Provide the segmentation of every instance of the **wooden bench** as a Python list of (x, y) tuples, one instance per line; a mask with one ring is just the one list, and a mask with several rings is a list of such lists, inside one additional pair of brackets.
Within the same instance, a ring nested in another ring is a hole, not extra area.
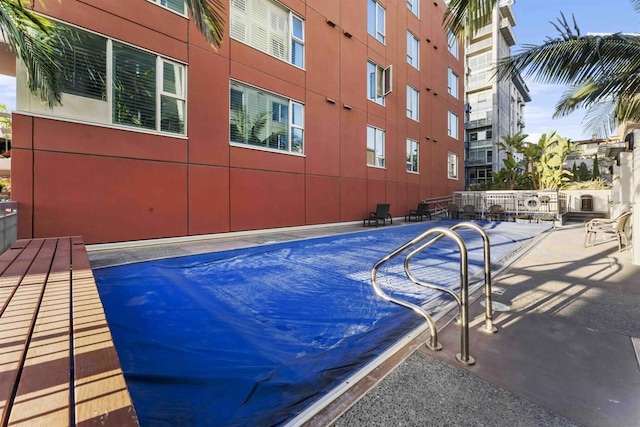
[(66, 237), (28, 240), (19, 240), (0, 256), (0, 426), (15, 425), (39, 425), (43, 426), (92, 425), (130, 426), (138, 423), (98, 293), (82, 237)]

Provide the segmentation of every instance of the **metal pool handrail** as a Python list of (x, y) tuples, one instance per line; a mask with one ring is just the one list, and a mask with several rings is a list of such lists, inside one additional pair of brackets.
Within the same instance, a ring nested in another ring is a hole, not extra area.
[[(496, 333), (497, 329), (493, 324), (493, 319), (491, 283), (491, 268), (490, 243), (488, 235), (482, 227), (472, 222), (464, 222), (453, 225), (450, 229), (455, 230), (461, 228), (469, 228), (475, 230), (482, 236), (484, 252), (484, 265), (485, 319), (484, 332), (491, 333)], [(409, 266), (410, 261), (415, 255), (445, 237), (440, 235), (408, 254), (404, 263), (405, 271), (409, 279), (415, 284), (447, 293), (455, 299), (458, 305), (459, 310), (462, 310), (461, 300), (458, 294), (445, 287), (419, 281), (411, 272)]]
[[(493, 325), (491, 294), (490, 245), (488, 236), (482, 228), (475, 223), (465, 222), (454, 225), (450, 228), (437, 227), (426, 231), (389, 254), (376, 263), (373, 268), (371, 274), (372, 283), (376, 294), (386, 300), (411, 309), (425, 318), (429, 326), (431, 335), (427, 347), (433, 350), (439, 350), (443, 347), (437, 341), (437, 329), (435, 323), (429, 314), (424, 309), (417, 305), (386, 294), (380, 287), (377, 281), (377, 272), (382, 265), (406, 250), (417, 245), (429, 236), (435, 235), (435, 237), (413, 250), (405, 257), (404, 264), (405, 272), (409, 280), (416, 284), (448, 293), (454, 298), (459, 308), (461, 327), (461, 352), (456, 355), (457, 360), (466, 365), (471, 365), (475, 363), (475, 359), (469, 354), (468, 275), (468, 252), (463, 239), (454, 230), (460, 228), (470, 228), (480, 233), (483, 239), (484, 253), (485, 296), (485, 332), (493, 333), (498, 331)], [(418, 280), (410, 271), (410, 261), (417, 254), (445, 237), (451, 238), (458, 245), (460, 252), (460, 295), (449, 289), (441, 286), (425, 283)]]
[(393, 251), (378, 261), (371, 270), (371, 279), (374, 290), (377, 295), (386, 300), (411, 309), (418, 314), (424, 317), (428, 324), (430, 331), (430, 339), (425, 345), (432, 350), (437, 351), (442, 349), (442, 345), (438, 341), (436, 324), (432, 317), (421, 307), (415, 304), (396, 298), (385, 293), (381, 288), (377, 280), (377, 273), (380, 267), (406, 250), (414, 246), (429, 236), (435, 234), (443, 234), (452, 238), (461, 246), (461, 252), (466, 252), (466, 248), (461, 238), (454, 232), (449, 229), (440, 227), (436, 227), (426, 231), (416, 237)]

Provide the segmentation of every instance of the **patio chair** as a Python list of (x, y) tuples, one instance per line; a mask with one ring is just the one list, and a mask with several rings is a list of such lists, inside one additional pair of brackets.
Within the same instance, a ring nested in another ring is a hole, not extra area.
[(371, 226), (372, 222), (374, 223), (377, 228), (381, 221), (383, 226), (386, 225), (387, 218), (392, 225), (393, 223), (392, 217), (390, 213), (390, 204), (377, 204), (376, 211), (374, 212), (370, 212), (368, 217), (363, 219), (363, 226)]
[(613, 219), (606, 219), (596, 218), (591, 220), (585, 224), (585, 241), (584, 246), (587, 247), (596, 245), (596, 238), (598, 232), (615, 235), (610, 239), (605, 239), (598, 243), (607, 241), (617, 239), (619, 252), (624, 249), (628, 249), (630, 240), (628, 233), (628, 223), (631, 216), (631, 212), (626, 212)]
[(447, 208), (448, 214), (450, 219), (458, 219), (459, 217), (459, 209), (458, 205), (451, 203), (449, 203)]
[(424, 202), (420, 202), (415, 210), (411, 209), (405, 217), (405, 221), (412, 221), (413, 218), (416, 221), (422, 221), (425, 216), (430, 220), (432, 219), (431, 214), (428, 203)]
[(487, 219), (492, 220), (498, 221), (502, 220), (504, 212), (504, 208), (500, 205), (491, 205), (487, 213)]
[(473, 205), (468, 204), (468, 205), (463, 206), (461, 216), (462, 214), (462, 219), (467, 219), (472, 220), (477, 218), (477, 212), (475, 206)]

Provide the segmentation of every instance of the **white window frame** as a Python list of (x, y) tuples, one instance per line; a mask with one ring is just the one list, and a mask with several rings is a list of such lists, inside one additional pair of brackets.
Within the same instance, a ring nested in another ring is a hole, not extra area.
[(447, 159), (448, 164), (447, 169), (448, 179), (454, 180), (458, 180), (458, 172), (459, 166), (458, 168), (459, 157), (457, 153), (448, 152)]
[(419, 40), (414, 34), (407, 30), (407, 61), (410, 65), (419, 70)]
[(458, 116), (454, 113), (450, 111), (448, 111), (448, 136), (457, 140), (458, 138), (458, 124), (459, 126)]
[[(376, 0), (368, 0), (367, 22), (368, 32), (370, 35), (383, 44), (385, 44), (386, 11), (384, 7)], [(372, 26), (369, 24), (369, 19), (372, 14), (374, 21)], [(380, 24), (380, 18), (383, 21)], [(369, 9), (373, 6), (373, 10)]]
[(447, 40), (448, 50), (457, 60), (459, 57), (459, 45), (457, 36), (449, 29), (447, 31)]
[[(406, 168), (407, 172), (412, 173), (419, 173), (419, 142), (410, 138), (407, 138), (406, 143), (406, 155), (407, 159), (406, 164)], [(413, 169), (415, 165), (415, 170)]]
[(407, 117), (415, 121), (419, 122), (419, 102), (420, 104), (419, 95), (420, 95), (418, 90), (411, 86), (407, 84), (407, 90), (406, 111)]
[(458, 99), (459, 79), (458, 75), (450, 68), (448, 68), (448, 93), (453, 97), (457, 99)]
[(420, 16), (419, 12), (420, 6), (420, 0), (407, 0), (407, 7), (415, 16), (419, 18)]
[[(385, 104), (385, 97), (392, 92), (392, 65), (390, 65), (386, 68), (383, 68), (374, 62), (369, 60), (367, 66), (367, 98), (372, 101), (384, 106)], [(370, 70), (370, 66), (374, 67), (372, 77)], [(375, 93), (374, 90), (374, 85), (375, 87)]]
[[(253, 3), (248, 0), (230, 0), (229, 5), (229, 35), (231, 39), (238, 41), (297, 68), (304, 69), (306, 55), (305, 38), (305, 20), (278, 2), (270, 0), (253, 0), (259, 4), (264, 4), (271, 19), (268, 23), (258, 21), (252, 14)], [(274, 23), (272, 9), (288, 15), (287, 23), (282, 23), (284, 27), (288, 26), (286, 36), (281, 34), (277, 31), (272, 31)], [(302, 65), (293, 63), (293, 46), (295, 42), (302, 46)], [(302, 38), (294, 35), (293, 26), (294, 18), (302, 23)], [(282, 46), (283, 50), (282, 55), (276, 55), (272, 51), (276, 44)], [(264, 40), (258, 36), (258, 30), (264, 32)], [(265, 41), (261, 44), (257, 44), (256, 40)], [(287, 41), (289, 45), (287, 49), (284, 45)]]
[[(272, 148), (267, 145), (253, 145), (248, 142), (230, 141), (230, 145), (233, 146), (293, 155), (304, 155), (305, 142), (304, 137), (305, 117), (304, 104), (279, 94), (236, 80), (230, 80), (230, 91), (235, 90), (241, 93), (243, 105), (247, 100), (247, 90), (269, 95), (268, 103), (273, 103), (275, 98), (279, 105), (287, 105), (288, 113), (287, 130), (287, 144), (286, 149)], [(299, 150), (295, 149), (293, 142), (293, 138), (294, 130), (301, 132), (302, 134)], [(271, 128), (273, 121), (273, 111), (266, 111), (268, 119), (266, 127)], [(294, 122), (294, 110), (300, 108), (300, 123)], [(231, 127), (233, 119), (231, 111), (231, 105), (229, 105), (229, 122)], [(283, 123), (279, 114), (279, 118), (276, 122)], [(229, 100), (231, 104), (231, 96)]]
[[(369, 167), (385, 168), (385, 130), (369, 125), (367, 125), (367, 165)], [(371, 163), (369, 153), (373, 151), (373, 163)], [(373, 141), (369, 140), (371, 135), (373, 135)]]
[[(300, 17), (290, 12), (291, 44), (291, 64), (299, 68), (304, 69), (305, 59), (305, 51), (306, 53), (305, 44), (305, 21)], [(302, 63), (298, 64), (294, 63), (293, 59), (293, 55), (294, 49), (293, 50), (294, 43), (300, 44), (302, 48)], [(293, 28), (294, 28), (294, 21), (299, 21), (301, 25), (302, 31), (302, 38), (295, 36)]]
[(167, 0), (148, 0), (148, 1), (168, 10), (181, 16), (187, 17), (187, 10), (186, 5), (183, 0), (183, 8), (182, 12), (169, 8), (167, 4)]
[[(28, 97), (20, 108), (30, 113), (66, 120), (145, 133), (158, 134), (177, 137), (186, 137), (188, 128), (187, 93), (187, 82), (188, 68), (186, 64), (179, 61), (140, 47), (61, 21), (60, 24), (79, 32), (95, 35), (104, 39), (106, 45), (105, 54), (106, 72), (104, 78), (105, 91), (103, 99), (99, 100), (76, 93), (62, 91), (62, 105), (55, 106), (51, 109)], [(113, 116), (114, 102), (114, 43), (132, 50), (154, 57), (155, 69), (155, 98), (153, 103), (155, 110), (155, 125), (153, 129), (147, 127), (115, 122)], [(162, 100), (164, 96), (182, 101), (181, 132), (162, 131)], [(164, 92), (163, 87), (163, 66), (164, 62), (181, 68), (179, 83), (182, 91), (176, 94)], [(23, 65), (19, 65), (16, 74), (22, 74)]]

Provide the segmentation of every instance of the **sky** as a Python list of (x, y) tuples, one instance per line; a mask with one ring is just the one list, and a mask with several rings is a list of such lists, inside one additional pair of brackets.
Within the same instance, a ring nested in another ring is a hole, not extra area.
[[(640, 14), (634, 10), (629, 0), (516, 0), (513, 9), (517, 24), (514, 28), (517, 44), (511, 48), (513, 53), (521, 49), (522, 45), (543, 43), (546, 36), (555, 36), (557, 32), (550, 22), (558, 20), (562, 11), (569, 20), (574, 15), (582, 34), (593, 32), (640, 32)], [(528, 140), (536, 142), (543, 133), (555, 131), (562, 136), (575, 140), (590, 139), (592, 134), (583, 130), (584, 111), (577, 111), (564, 118), (552, 119), (556, 103), (565, 89), (561, 87), (540, 84), (529, 78), (526, 81), (532, 100), (525, 106), (525, 131), (529, 136)], [(6, 104), (10, 110), (15, 109), (15, 79), (0, 75), (0, 103)]]
[[(629, 0), (516, 0), (513, 9), (517, 24), (513, 29), (517, 44), (512, 47), (512, 53), (517, 53), (526, 44), (538, 45), (543, 43), (546, 37), (554, 37), (559, 33), (549, 22), (556, 22), (563, 12), (569, 21), (573, 14), (582, 34), (593, 33), (640, 32), (640, 14), (634, 10)], [(556, 119), (552, 118), (556, 103), (565, 90), (563, 86), (544, 85), (527, 77), (526, 82), (533, 100), (525, 105), (525, 133), (529, 135), (528, 141), (536, 142), (542, 134), (556, 131), (559, 135), (575, 140), (591, 139), (591, 132), (583, 130), (584, 111), (576, 111), (568, 116)]]

